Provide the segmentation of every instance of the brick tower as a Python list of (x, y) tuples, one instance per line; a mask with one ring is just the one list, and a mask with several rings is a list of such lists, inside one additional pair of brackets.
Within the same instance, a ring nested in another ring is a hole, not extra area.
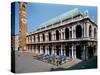
[(19, 2), (19, 51), (26, 51), (26, 39), (27, 27), (26, 24), (27, 26), (26, 13), (26, 3), (24, 2)]

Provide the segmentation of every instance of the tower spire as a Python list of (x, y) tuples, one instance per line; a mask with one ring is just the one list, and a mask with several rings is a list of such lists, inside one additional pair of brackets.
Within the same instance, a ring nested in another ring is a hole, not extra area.
[(26, 51), (26, 38), (27, 28), (26, 24), (27, 26), (26, 13), (26, 3), (24, 2), (19, 2), (19, 50), (22, 51)]

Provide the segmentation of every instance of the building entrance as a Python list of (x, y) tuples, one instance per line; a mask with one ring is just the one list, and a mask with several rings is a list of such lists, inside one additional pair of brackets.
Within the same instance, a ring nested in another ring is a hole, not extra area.
[(93, 56), (94, 51), (93, 50), (94, 48), (90, 46), (89, 48), (88, 46), (88, 58), (94, 57)]
[(59, 55), (60, 55), (60, 46), (56, 46), (56, 54)]
[(79, 59), (81, 59), (82, 53), (82, 49), (80, 45), (76, 46), (76, 57)]
[(69, 56), (69, 46), (65, 46), (65, 52), (66, 56)]

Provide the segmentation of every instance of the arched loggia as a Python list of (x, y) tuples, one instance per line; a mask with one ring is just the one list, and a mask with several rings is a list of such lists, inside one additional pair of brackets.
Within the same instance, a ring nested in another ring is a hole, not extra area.
[(52, 36), (50, 31), (48, 34), (49, 41), (51, 41), (51, 38)]
[(45, 34), (44, 33), (42, 34), (43, 40), (44, 42), (45, 40)]
[(60, 31), (56, 30), (56, 40), (59, 40), (59, 32)]
[(81, 38), (82, 36), (82, 27), (79, 25), (77, 25), (76, 28), (76, 38)]
[(98, 37), (97, 36), (96, 28), (94, 28), (94, 38)]
[(89, 37), (92, 37), (92, 28), (90, 24), (89, 29)]
[(69, 39), (69, 29), (67, 27), (65, 30), (65, 39)]

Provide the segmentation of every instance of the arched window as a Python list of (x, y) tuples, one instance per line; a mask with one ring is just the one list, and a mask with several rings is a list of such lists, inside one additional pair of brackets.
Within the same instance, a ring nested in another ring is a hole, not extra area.
[(25, 4), (22, 4), (22, 7), (25, 8)]
[(43, 54), (45, 54), (45, 46), (43, 46)]
[(49, 53), (51, 56), (52, 53), (52, 49), (50, 45), (49, 47)]
[(62, 32), (62, 39), (64, 39), (64, 32)]
[(77, 25), (76, 28), (76, 38), (81, 38), (82, 36), (82, 27), (79, 25)]
[(67, 27), (65, 30), (65, 39), (69, 39), (69, 29)]
[(48, 34), (49, 41), (51, 41), (51, 38), (52, 36), (50, 31)]
[(43, 34), (42, 33), (43, 41), (45, 41), (45, 35)]
[(94, 28), (94, 38), (98, 37), (97, 36), (96, 28)]
[(56, 40), (59, 40), (59, 32), (60, 31), (56, 30)]
[(90, 24), (89, 29), (89, 37), (92, 37), (92, 28)]
[(78, 59), (82, 59), (82, 49), (81, 45), (77, 45), (76, 48), (76, 56)]

